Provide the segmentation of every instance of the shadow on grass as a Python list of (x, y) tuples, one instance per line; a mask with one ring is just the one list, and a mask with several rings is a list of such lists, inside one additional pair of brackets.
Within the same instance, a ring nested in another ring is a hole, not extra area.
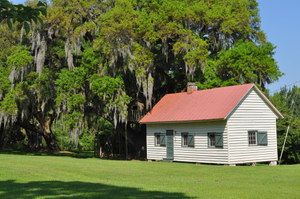
[(40, 198), (102, 198), (192, 198), (187, 196), (183, 193), (173, 193), (157, 191), (145, 191), (138, 188), (120, 187), (104, 184), (99, 183), (79, 182), (45, 181), (40, 181), (25, 183), (16, 182), (13, 180), (9, 180), (7, 181), (0, 181), (0, 198), (21, 198), (25, 199)]
[(38, 152), (27, 150), (0, 150), (0, 154), (5, 154), (20, 155), (37, 156), (60, 156), (78, 158), (93, 158), (94, 156), (94, 152), (92, 151), (72, 151), (72, 153), (67, 153), (49, 152)]

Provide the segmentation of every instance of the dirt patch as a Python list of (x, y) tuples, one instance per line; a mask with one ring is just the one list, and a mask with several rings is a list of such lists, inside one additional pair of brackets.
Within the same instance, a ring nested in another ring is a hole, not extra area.
[(71, 154), (75, 154), (75, 152), (67, 151), (58, 151), (55, 153), (64, 153)]
[(75, 152), (67, 151), (53, 151), (46, 149), (41, 149), (39, 150), (34, 151), (37, 152), (41, 152), (52, 153), (50, 152), (59, 153), (74, 154), (75, 154)]
[(22, 149), (22, 151), (26, 152), (30, 152), (28, 153), (33, 152), (34, 154), (34, 152), (49, 153), (61, 153), (72, 154), (76, 154), (75, 152), (67, 151), (54, 151), (46, 149)]

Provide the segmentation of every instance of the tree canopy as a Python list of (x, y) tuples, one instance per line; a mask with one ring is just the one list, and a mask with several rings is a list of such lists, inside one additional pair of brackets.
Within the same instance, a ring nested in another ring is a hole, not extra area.
[(20, 23), (24, 25), (26, 33), (29, 33), (30, 29), (29, 23), (35, 22), (37, 25), (38, 21), (42, 24), (43, 24), (43, 20), (40, 18), (40, 14), (47, 16), (47, 12), (46, 10), (47, 4), (44, 2), (38, 1), (37, 5), (36, 3), (36, 8), (34, 8), (30, 6), (25, 6), (21, 4), (15, 5), (11, 4), (8, 0), (0, 0), (0, 20), (6, 20), (7, 23), (10, 29), (12, 29), (12, 22), (18, 21)]
[(0, 102), (2, 133), (15, 124), (25, 130), (27, 135), (34, 133), (43, 137), (48, 148), (52, 150), (59, 150), (56, 138), (61, 135), (60, 131), (52, 132), (60, 123), (67, 135), (78, 147), (78, 139), (84, 135), (95, 135), (99, 132), (103, 132), (104, 125), (95, 125), (107, 121), (114, 125), (119, 135), (125, 136), (125, 125), (128, 130), (128, 141), (137, 152), (142, 145), (139, 140), (143, 127), (129, 119), (128, 111), (133, 109), (133, 105), (146, 112), (166, 94), (184, 90), (188, 81), (195, 81), (201, 89), (254, 82), (264, 90), (266, 85), (278, 80), (282, 75), (273, 57), (275, 47), (267, 41), (264, 33), (260, 28), (258, 4), (255, 0), (172, 0), (95, 0), (87, 1), (75, 0), (71, 1), (53, 0), (47, 7), (47, 16), (40, 16), (43, 21), (29, 24), (30, 30), (28, 35), (19, 38), (20, 30), (12, 25), (11, 35), (3, 22), (0, 28), (0, 33), (3, 44), (0, 54), (1, 97)]

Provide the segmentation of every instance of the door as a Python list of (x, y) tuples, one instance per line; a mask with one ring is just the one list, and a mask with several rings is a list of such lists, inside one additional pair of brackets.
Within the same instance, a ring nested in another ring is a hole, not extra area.
[(167, 149), (167, 159), (173, 159), (174, 157), (174, 150), (173, 135), (173, 130), (167, 130), (166, 133), (166, 137), (167, 137), (166, 141), (167, 141), (166, 145)]

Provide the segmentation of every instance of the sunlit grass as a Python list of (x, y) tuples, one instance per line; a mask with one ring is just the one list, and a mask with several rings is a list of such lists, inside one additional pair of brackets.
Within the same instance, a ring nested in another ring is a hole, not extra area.
[(234, 167), (211, 165), (200, 165), (185, 163), (151, 162), (133, 161), (121, 161), (92, 158), (83, 158), (72, 156), (65, 156), (61, 157), (53, 156), (37, 156), (9, 154), (0, 154), (0, 198), (300, 198), (299, 186), (300, 184), (300, 165), (292, 165), (274, 166), (260, 165), (255, 167), (249, 166), (238, 166)]

